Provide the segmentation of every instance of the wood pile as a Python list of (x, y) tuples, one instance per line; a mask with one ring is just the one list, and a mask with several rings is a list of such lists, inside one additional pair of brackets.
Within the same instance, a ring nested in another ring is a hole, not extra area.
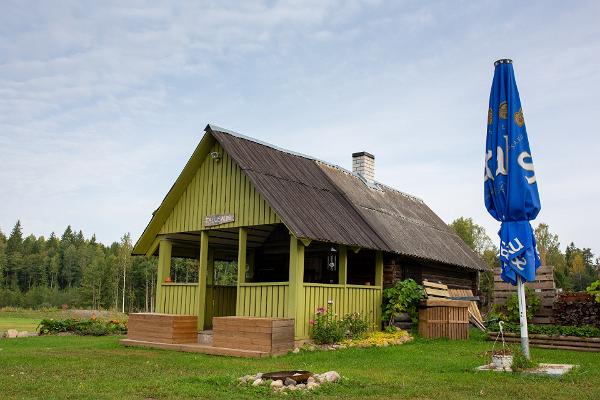
[[(549, 348), (553, 348), (570, 350), (594, 352), (600, 352), (600, 338), (592, 338), (569, 336), (552, 336), (536, 334), (529, 334), (529, 342), (532, 347)], [(520, 343), (520, 335), (513, 333), (504, 333), (505, 341), (511, 343)], [(491, 332), (488, 337), (488, 340), (495, 340), (498, 334), (495, 332)]]
[(600, 303), (596, 303), (592, 296), (583, 293), (581, 294), (566, 294), (560, 295), (554, 303), (553, 312), (553, 323), (561, 325), (573, 326), (590, 325), (595, 326), (600, 328)]
[[(540, 266), (537, 271), (536, 276), (536, 281), (526, 283), (526, 286), (532, 289), (540, 300), (540, 307), (532, 321), (535, 324), (548, 324), (552, 323), (553, 309), (553, 305), (557, 294), (554, 279), (553, 270), (553, 266)], [(504, 282), (500, 276), (500, 268), (499, 266), (494, 269), (494, 304), (502, 306), (506, 304), (508, 298), (513, 294), (517, 293), (516, 287), (508, 283)]]

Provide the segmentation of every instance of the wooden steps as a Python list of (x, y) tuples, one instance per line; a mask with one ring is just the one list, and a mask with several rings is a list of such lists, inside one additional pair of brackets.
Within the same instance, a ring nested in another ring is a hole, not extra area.
[(127, 347), (140, 347), (188, 352), (206, 354), (211, 355), (228, 356), (248, 358), (261, 358), (271, 356), (268, 352), (250, 350), (236, 349), (221, 347), (217, 347), (209, 345), (204, 345), (196, 343), (192, 344), (185, 344), (165, 343), (139, 340), (123, 339), (119, 343)]

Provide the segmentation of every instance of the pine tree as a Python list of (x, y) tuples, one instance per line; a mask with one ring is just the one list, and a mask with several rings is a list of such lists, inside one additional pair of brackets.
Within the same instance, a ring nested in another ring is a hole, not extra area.
[(14, 290), (18, 289), (18, 274), (23, 266), (23, 260), (22, 249), (23, 245), (22, 230), (20, 221), (19, 219), (13, 228), (7, 241), (6, 248), (6, 274), (7, 286)]

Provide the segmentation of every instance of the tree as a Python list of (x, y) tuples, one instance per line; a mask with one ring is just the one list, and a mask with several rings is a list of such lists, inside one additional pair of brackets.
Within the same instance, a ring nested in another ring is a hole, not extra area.
[(20, 220), (18, 220), (12, 230), (6, 244), (6, 278), (7, 286), (14, 290), (18, 289), (18, 274), (23, 266), (23, 260), (22, 249), (23, 245), (22, 230)]
[(535, 232), (537, 247), (541, 262), (542, 265), (548, 265), (549, 257), (550, 254), (556, 254), (556, 252), (560, 253), (559, 247), (560, 245), (558, 235), (551, 233), (547, 224), (542, 222), (536, 227)]
[(122, 312), (125, 313), (126, 291), (126, 282), (127, 272), (131, 266), (131, 259), (132, 245), (129, 232), (122, 237), (118, 247), (117, 260), (118, 265), (121, 272), (122, 270)]
[(6, 237), (0, 229), (0, 289), (4, 287), (5, 285), (5, 280), (6, 260), (7, 262), (6, 255)]
[(494, 249), (495, 246), (483, 227), (475, 223), (472, 218), (459, 217), (452, 222), (449, 226), (455, 231), (472, 250), (481, 255), (483, 255), (485, 250)]

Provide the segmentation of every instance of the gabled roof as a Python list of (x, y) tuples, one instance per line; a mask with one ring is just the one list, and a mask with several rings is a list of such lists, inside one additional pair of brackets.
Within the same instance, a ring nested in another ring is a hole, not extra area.
[[(304, 155), (282, 149), (213, 125), (207, 125), (203, 143), (209, 137), (216, 139), (228, 154), (233, 158), (255, 187), (296, 237), (342, 244), (397, 253), (478, 270), (487, 269), (486, 265), (422, 200), (376, 182), (367, 183), (359, 176), (338, 166)], [(153, 222), (169, 198), (168, 194), (135, 247), (134, 252), (139, 250), (140, 242), (151, 243), (156, 234), (152, 228)], [(194, 155), (184, 170), (184, 174), (192, 162)]]

